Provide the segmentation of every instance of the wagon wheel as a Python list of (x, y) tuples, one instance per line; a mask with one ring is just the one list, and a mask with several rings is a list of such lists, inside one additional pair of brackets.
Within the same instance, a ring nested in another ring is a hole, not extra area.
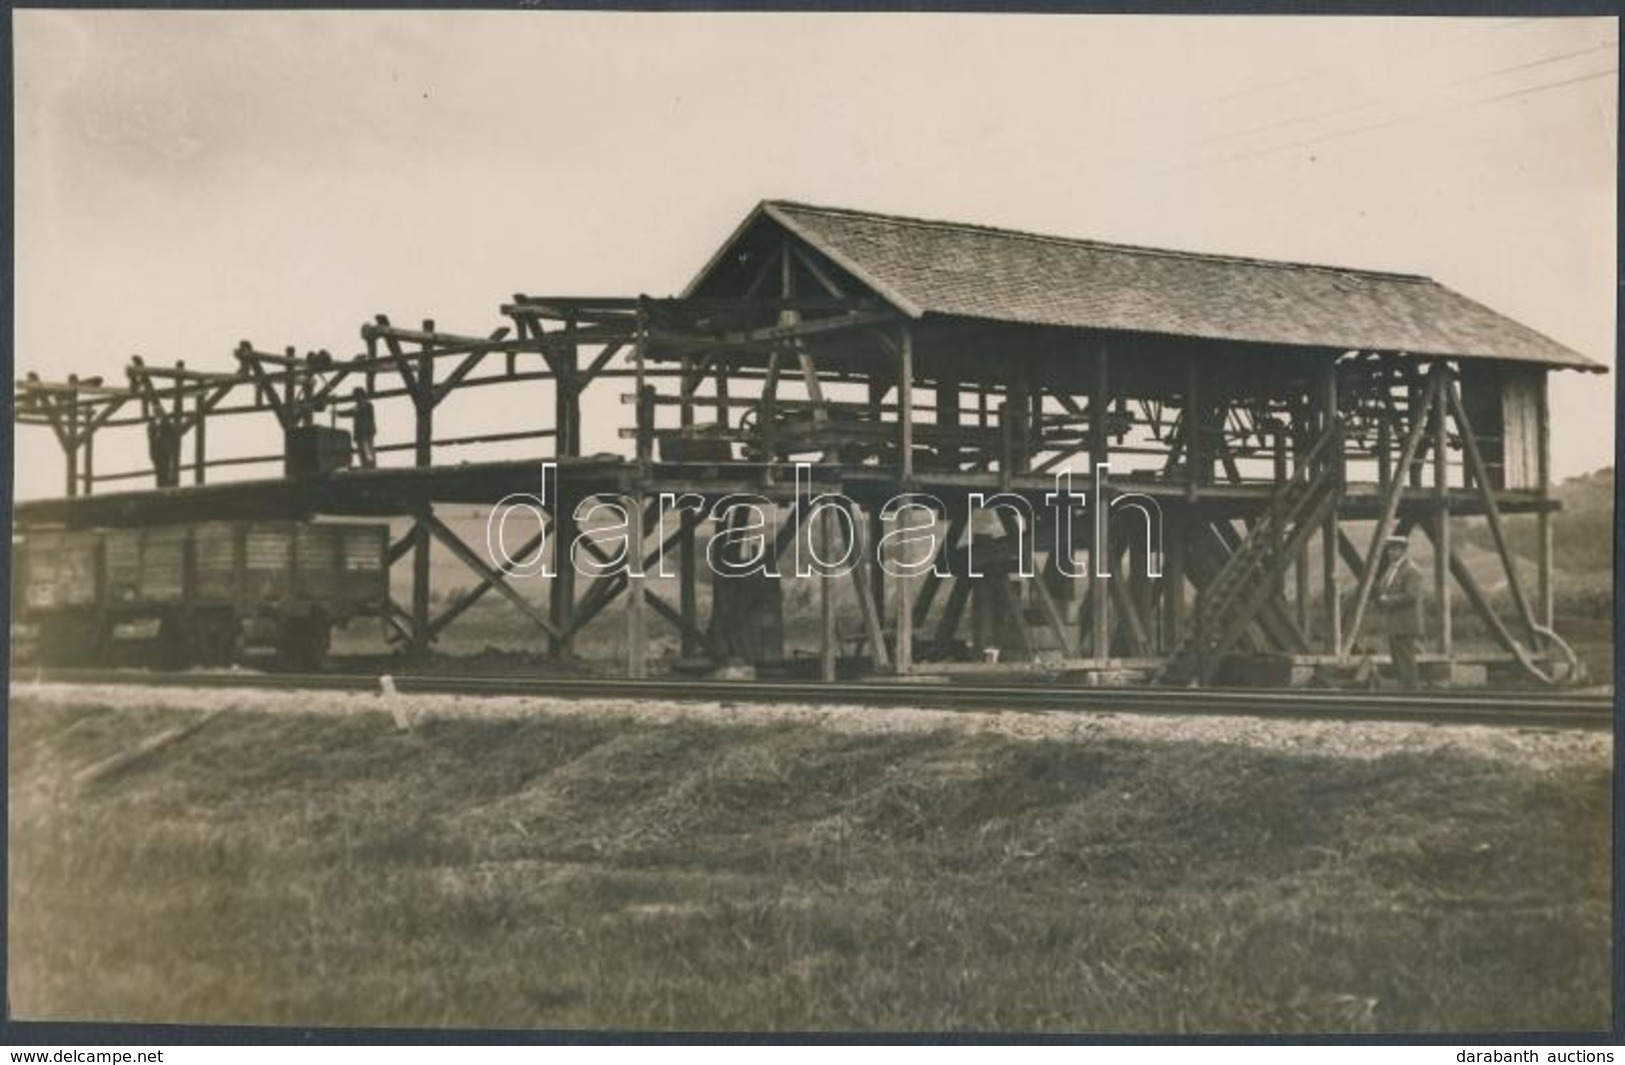
[(331, 625), (325, 616), (318, 613), (303, 617), (291, 618), (285, 621), (279, 647), (279, 662), (286, 668), (304, 671), (314, 671), (320, 669), (325, 663), (331, 640)]
[(233, 614), (228, 612), (220, 616), (212, 618), (197, 632), (198, 660), (203, 665), (222, 666), (231, 665), (240, 657), (242, 646), (242, 635), (241, 624)]
[(36, 644), (36, 657), (42, 665), (69, 668), (104, 664), (109, 642), (105, 627), (94, 619), (62, 618), (42, 621)]
[(164, 617), (160, 623), (154, 664), (158, 669), (168, 671), (180, 671), (191, 667), (197, 661), (199, 649), (199, 638), (195, 627), (188, 619), (172, 615)]

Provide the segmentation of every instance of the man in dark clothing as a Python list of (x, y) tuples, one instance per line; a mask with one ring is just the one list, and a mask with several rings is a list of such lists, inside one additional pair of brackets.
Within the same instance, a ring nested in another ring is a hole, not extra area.
[(357, 456), (361, 467), (370, 469), (375, 467), (376, 461), (375, 447), (376, 425), (374, 409), (363, 388), (355, 388), (352, 393), (352, 406), (349, 416), (353, 421), (353, 440)]
[(160, 416), (149, 420), (147, 424), (149, 455), (153, 465), (156, 486), (161, 488), (178, 486), (179, 482), (180, 448), (179, 435), (168, 418)]
[(1408, 539), (1401, 536), (1391, 536), (1385, 541), (1383, 557), (1384, 571), (1380, 581), (1376, 601), (1384, 616), (1392, 660), (1401, 686), (1407, 691), (1419, 688), (1417, 652), (1423, 625), (1423, 578), (1419, 569), (1407, 556)]

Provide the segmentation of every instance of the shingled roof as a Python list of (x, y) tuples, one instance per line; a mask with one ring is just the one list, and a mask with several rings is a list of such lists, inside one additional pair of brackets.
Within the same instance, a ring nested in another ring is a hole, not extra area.
[[(1502, 359), (1601, 372), (1603, 365), (1424, 276), (1155, 249), (776, 201), (764, 201), (740, 229), (741, 235), (764, 214), (818, 250), (903, 313), (915, 318), (935, 314), (1019, 323), (1336, 349), (1393, 351), (1446, 357)], [(702, 284), (710, 266), (689, 290)]]

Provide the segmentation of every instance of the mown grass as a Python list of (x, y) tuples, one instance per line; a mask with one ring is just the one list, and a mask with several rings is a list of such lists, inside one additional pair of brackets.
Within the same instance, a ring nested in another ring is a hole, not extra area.
[(964, 732), (855, 737), (813, 727), (654, 725), (615, 720), (434, 721), (404, 735), (383, 715), (282, 717), (229, 712), (149, 760), (95, 781), (74, 774), (181, 719), (181, 713), (45, 708), (19, 697), (11, 705), (10, 1006), (18, 1018), (239, 1023), (653, 1029), (975, 1029), (1096, 1031), (1318, 1031), (1603, 1028), (1610, 1018), (1608, 772), (1600, 763), (1551, 772), (1462, 757), (1401, 755), (1363, 762), (1199, 744), (1021, 742)]

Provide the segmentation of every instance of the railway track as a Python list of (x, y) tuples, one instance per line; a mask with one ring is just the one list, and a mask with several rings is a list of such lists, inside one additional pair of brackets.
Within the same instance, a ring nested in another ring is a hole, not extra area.
[[(759, 703), (828, 704), (961, 710), (1061, 711), (1335, 720), (1381, 720), (1435, 724), (1480, 724), (1526, 728), (1607, 729), (1614, 724), (1614, 701), (1612, 695), (1577, 692), (1445, 692), (1401, 693), (1258, 689), (1091, 688), (1032, 683), (1002, 685), (883, 681), (836, 683), (781, 681), (652, 680), (550, 677), (531, 675), (391, 674), (393, 686), (399, 693)], [(169, 687), (370, 692), (380, 691), (380, 679), (373, 673), (327, 673), (305, 674), (224, 672), (154, 673), (123, 670), (51, 670), (13, 677), (14, 686), (35, 679), (51, 683)]]

